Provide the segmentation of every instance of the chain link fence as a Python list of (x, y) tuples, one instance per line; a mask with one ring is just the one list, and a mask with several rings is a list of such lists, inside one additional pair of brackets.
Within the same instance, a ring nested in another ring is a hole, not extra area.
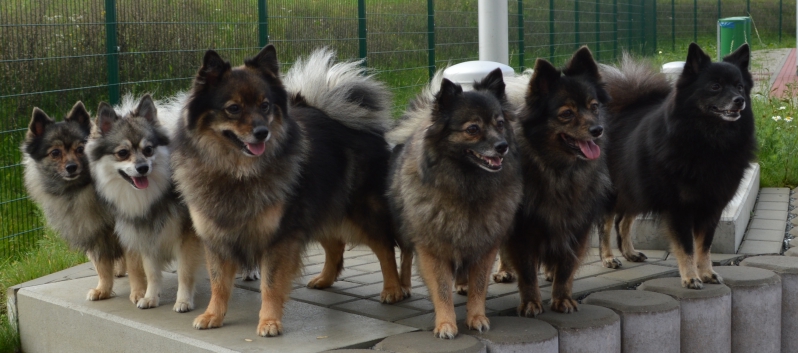
[[(318, 46), (329, 46), (337, 50), (340, 58), (363, 58), (394, 91), (397, 115), (436, 69), (452, 63), (478, 59), (478, 27), (477, 0), (450, 1), (418, 0), (273, 0), (234, 1), (212, 0), (156, 0), (143, 2), (126, 0), (5, 0), (0, 3), (0, 183), (0, 262), (32, 246), (45, 229), (38, 210), (27, 198), (22, 181), (19, 149), (34, 105), (60, 119), (78, 99), (91, 109), (103, 101), (116, 102), (123, 93), (165, 95), (188, 89), (205, 50), (212, 48), (236, 65), (268, 43), (274, 43), (285, 66), (298, 56), (307, 54)], [(539, 56), (560, 65), (581, 45), (589, 45), (598, 60), (610, 63), (624, 50), (650, 55), (660, 48), (676, 50), (692, 40), (714, 44), (717, 18), (751, 14), (759, 35), (794, 41), (795, 25), (795, 0), (593, 0), (509, 0), (510, 64), (517, 70), (532, 67)]]

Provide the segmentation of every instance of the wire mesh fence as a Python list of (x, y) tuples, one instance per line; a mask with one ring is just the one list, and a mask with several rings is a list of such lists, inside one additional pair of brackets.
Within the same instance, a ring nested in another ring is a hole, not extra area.
[[(342, 58), (363, 58), (394, 91), (397, 114), (437, 68), (453, 63), (478, 59), (478, 23), (477, 0), (448, 1), (420, 0), (271, 0), (240, 1), (208, 0), (155, 0), (146, 2), (118, 0), (3, 0), (0, 6), (0, 149), (0, 261), (32, 246), (45, 227), (36, 207), (27, 198), (22, 182), (19, 147), (24, 137), (32, 108), (37, 106), (60, 119), (78, 99), (91, 109), (103, 101), (116, 101), (123, 93), (166, 95), (188, 89), (205, 50), (212, 48), (236, 65), (268, 42), (276, 45), (281, 61), (288, 67), (294, 58), (320, 46), (332, 46)], [(714, 44), (717, 18), (751, 14), (759, 35), (793, 41), (795, 30), (795, 1), (774, 0), (508, 0), (510, 63), (516, 70), (533, 67), (536, 58), (545, 58), (560, 66), (578, 46), (588, 45), (599, 61), (613, 61), (623, 50), (652, 55), (659, 47), (677, 50), (691, 41)]]

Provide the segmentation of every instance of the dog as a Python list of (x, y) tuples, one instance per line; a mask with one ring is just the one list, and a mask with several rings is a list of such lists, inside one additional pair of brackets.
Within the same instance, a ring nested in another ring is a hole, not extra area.
[(468, 294), (466, 326), (481, 332), (489, 329), (489, 320), (485, 315), (485, 301), (489, 276), (500, 245), (508, 234), (522, 191), (517, 152), (511, 122), (515, 119), (506, 100), (502, 71), (497, 69), (475, 84), (473, 91), (464, 92), (460, 85), (442, 78), (442, 70), (411, 104), (402, 121), (389, 135), (389, 141), (395, 144), (390, 181), (389, 197), (400, 231), (403, 246), (413, 248), (418, 259), (419, 272), (428, 288), (435, 311), (434, 336), (451, 340), (458, 335), (452, 289), (454, 278), (467, 278)]
[(21, 147), (24, 170), (24, 183), (30, 196), (41, 208), (49, 227), (58, 233), (73, 248), (85, 252), (96, 270), (99, 278), (98, 285), (87, 293), (86, 299), (91, 301), (107, 299), (113, 296), (113, 276), (125, 276), (124, 252), (114, 232), (114, 218), (95, 191), (84, 146), (92, 128), (91, 117), (82, 102), (78, 101), (62, 122), (56, 122), (39, 108), (34, 108), (25, 140)]
[(704, 283), (722, 283), (722, 278), (711, 269), (710, 248), (722, 211), (735, 194), (746, 170), (754, 157), (756, 146), (755, 129), (750, 97), (753, 81), (749, 71), (750, 51), (747, 43), (715, 64), (696, 43), (689, 45), (685, 66), (674, 87), (654, 68), (626, 57), (619, 68), (605, 67), (604, 76), (612, 100), (608, 106), (608, 165), (616, 196), (612, 213), (607, 216), (601, 238), (603, 263), (611, 268), (614, 259), (609, 248), (609, 232), (614, 221), (618, 225), (619, 247), (627, 259), (634, 260), (636, 252), (631, 245), (630, 229), (636, 215), (651, 214), (660, 219), (670, 240), (673, 252), (676, 256), (683, 287), (700, 290)]
[(386, 178), (390, 153), (384, 134), (392, 124), (390, 116), (390, 93), (386, 86), (376, 81), (358, 61), (334, 63), (334, 52), (324, 49), (317, 50), (306, 59), (299, 59), (282, 79), (275, 47), (267, 44), (257, 55), (244, 61), (244, 66), (233, 67), (213, 50), (206, 51), (176, 136), (176, 147), (172, 158), (175, 180), (187, 204), (197, 232), (206, 245), (212, 295), (208, 309), (194, 320), (193, 326), (199, 330), (222, 326), (232, 288), (236, 268), (260, 266), (262, 304), (256, 333), (261, 336), (276, 336), (282, 333), (283, 307), (292, 288), (292, 281), (301, 268), (301, 256), (308, 242), (316, 239), (325, 248), (327, 259), (321, 274), (308, 282), (309, 287), (321, 288), (331, 285), (342, 269), (345, 242), (364, 243), (372, 248), (379, 259), (385, 280), (381, 301), (396, 302), (410, 294), (410, 275), (406, 272), (400, 282), (394, 253), (395, 237), (386, 194)]
[(544, 59), (538, 59), (531, 77), (524, 75), (508, 80), (508, 94), (511, 98), (511, 103), (519, 109), (517, 134), (523, 179), (523, 199), (516, 215), (513, 231), (502, 249), (499, 271), (493, 275), (496, 282), (510, 282), (517, 276), (521, 302), (518, 309), (520, 315), (535, 316), (543, 312), (538, 280), (539, 263), (545, 266), (547, 276), (553, 281), (551, 307), (553, 311), (568, 313), (578, 310), (577, 303), (572, 297), (572, 286), (575, 273), (588, 246), (590, 234), (594, 226), (602, 221), (609, 201), (611, 186), (603, 149), (604, 143), (604, 107), (609, 99), (596, 63), (587, 47), (582, 47), (575, 53), (561, 71)]
[(187, 207), (182, 201), (173, 184), (169, 158), (169, 134), (159, 121), (160, 116), (166, 121), (175, 121), (181, 104), (169, 105), (174, 109), (158, 109), (150, 95), (144, 95), (135, 106), (131, 100), (121, 106), (119, 115), (110, 105), (104, 102), (99, 105), (95, 125), (86, 147), (97, 192), (106, 201), (114, 217), (116, 234), (126, 251), (130, 284), (130, 299), (138, 308), (145, 309), (159, 306), (163, 271), (166, 264), (177, 258), (178, 270), (178, 288), (174, 311), (181, 313), (194, 309), (195, 274), (202, 263), (203, 248), (193, 229)]

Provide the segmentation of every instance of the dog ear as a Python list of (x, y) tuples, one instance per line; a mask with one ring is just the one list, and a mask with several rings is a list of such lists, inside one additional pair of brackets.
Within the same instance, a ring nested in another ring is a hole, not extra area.
[(506, 86), (503, 80), (503, 74), (500, 68), (496, 68), (480, 81), (475, 83), (473, 87), (475, 91), (476, 90), (486, 90), (493, 94), (497, 98), (501, 101), (505, 101), (505, 88)]
[(681, 77), (689, 78), (697, 76), (702, 70), (711, 64), (711, 58), (695, 43), (691, 43), (688, 49), (688, 53)]
[(150, 124), (157, 123), (157, 109), (152, 98), (149, 94), (145, 94), (140, 100), (138, 105), (133, 114), (135, 116), (142, 117), (146, 119)]
[(461, 97), (463, 92), (462, 88), (460, 85), (453, 82), (448, 79), (444, 78), (441, 83), (440, 91), (435, 95), (435, 110), (441, 110), (441, 108), (448, 107), (451, 105)]
[(584, 75), (592, 79), (596, 80), (600, 79), (598, 67), (590, 51), (587, 46), (583, 46), (578, 50), (577, 50), (564, 68), (563, 73), (567, 76), (573, 76)]
[(744, 43), (743, 45), (732, 53), (724, 57), (723, 60), (725, 62), (730, 63), (736, 66), (743, 72), (747, 72), (749, 67), (750, 59), (750, 48), (748, 44)]
[(29, 129), (28, 134), (33, 136), (37, 138), (43, 136), (46, 129), (47, 125), (54, 123), (54, 120), (49, 117), (46, 113), (37, 107), (34, 107), (31, 120), (29, 124)]
[(530, 79), (529, 88), (527, 92), (527, 96), (546, 95), (552, 91), (556, 83), (560, 78), (560, 71), (547, 61), (541, 58), (537, 59), (532, 78)]
[(97, 114), (96, 123), (102, 135), (106, 135), (112, 128), (114, 123), (118, 120), (118, 116), (114, 110), (109, 104), (105, 102), (101, 102), (99, 105)]
[(77, 122), (82, 130), (88, 135), (91, 130), (91, 119), (90, 115), (81, 101), (77, 101), (68, 114), (64, 121)]
[(229, 63), (221, 58), (221, 56), (213, 50), (207, 50), (203, 59), (203, 64), (198, 73), (194, 84), (212, 86), (218, 83), (223, 74), (230, 70), (231, 67)]
[(265, 74), (277, 77), (279, 74), (279, 63), (277, 57), (276, 50), (273, 45), (269, 44), (262, 49), (257, 55), (249, 59), (245, 60), (245, 65), (248, 67), (259, 70)]

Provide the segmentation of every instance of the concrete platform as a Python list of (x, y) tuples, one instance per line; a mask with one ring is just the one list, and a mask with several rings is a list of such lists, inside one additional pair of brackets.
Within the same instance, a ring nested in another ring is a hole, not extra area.
[(794, 339), (795, 332), (798, 332), (798, 296), (795, 295), (798, 293), (798, 258), (790, 256), (760, 256), (748, 258), (741, 262), (739, 266), (755, 267), (772, 271), (781, 277), (782, 290), (781, 313), (781, 352), (798, 352), (798, 340)]
[(551, 325), (543, 321), (531, 318), (503, 316), (505, 317), (491, 317), (490, 330), (482, 333), (467, 329), (462, 323), (458, 331), (475, 337), (485, 344), (489, 353), (510, 353), (521, 352), (554, 353), (559, 352), (558, 339), (558, 331)]
[(586, 304), (580, 304), (576, 312), (567, 314), (559, 313), (548, 310), (541, 314), (536, 318), (554, 326), (559, 332), (559, 351), (565, 353), (591, 353), (595, 352), (610, 353), (621, 353), (621, 332), (619, 316), (611, 310), (603, 307)]
[(385, 351), (393, 353), (487, 353), (485, 345), (474, 337), (460, 334), (454, 339), (449, 340), (437, 338), (430, 332), (412, 332), (393, 336), (385, 339), (377, 344), (374, 349), (378, 351)]

